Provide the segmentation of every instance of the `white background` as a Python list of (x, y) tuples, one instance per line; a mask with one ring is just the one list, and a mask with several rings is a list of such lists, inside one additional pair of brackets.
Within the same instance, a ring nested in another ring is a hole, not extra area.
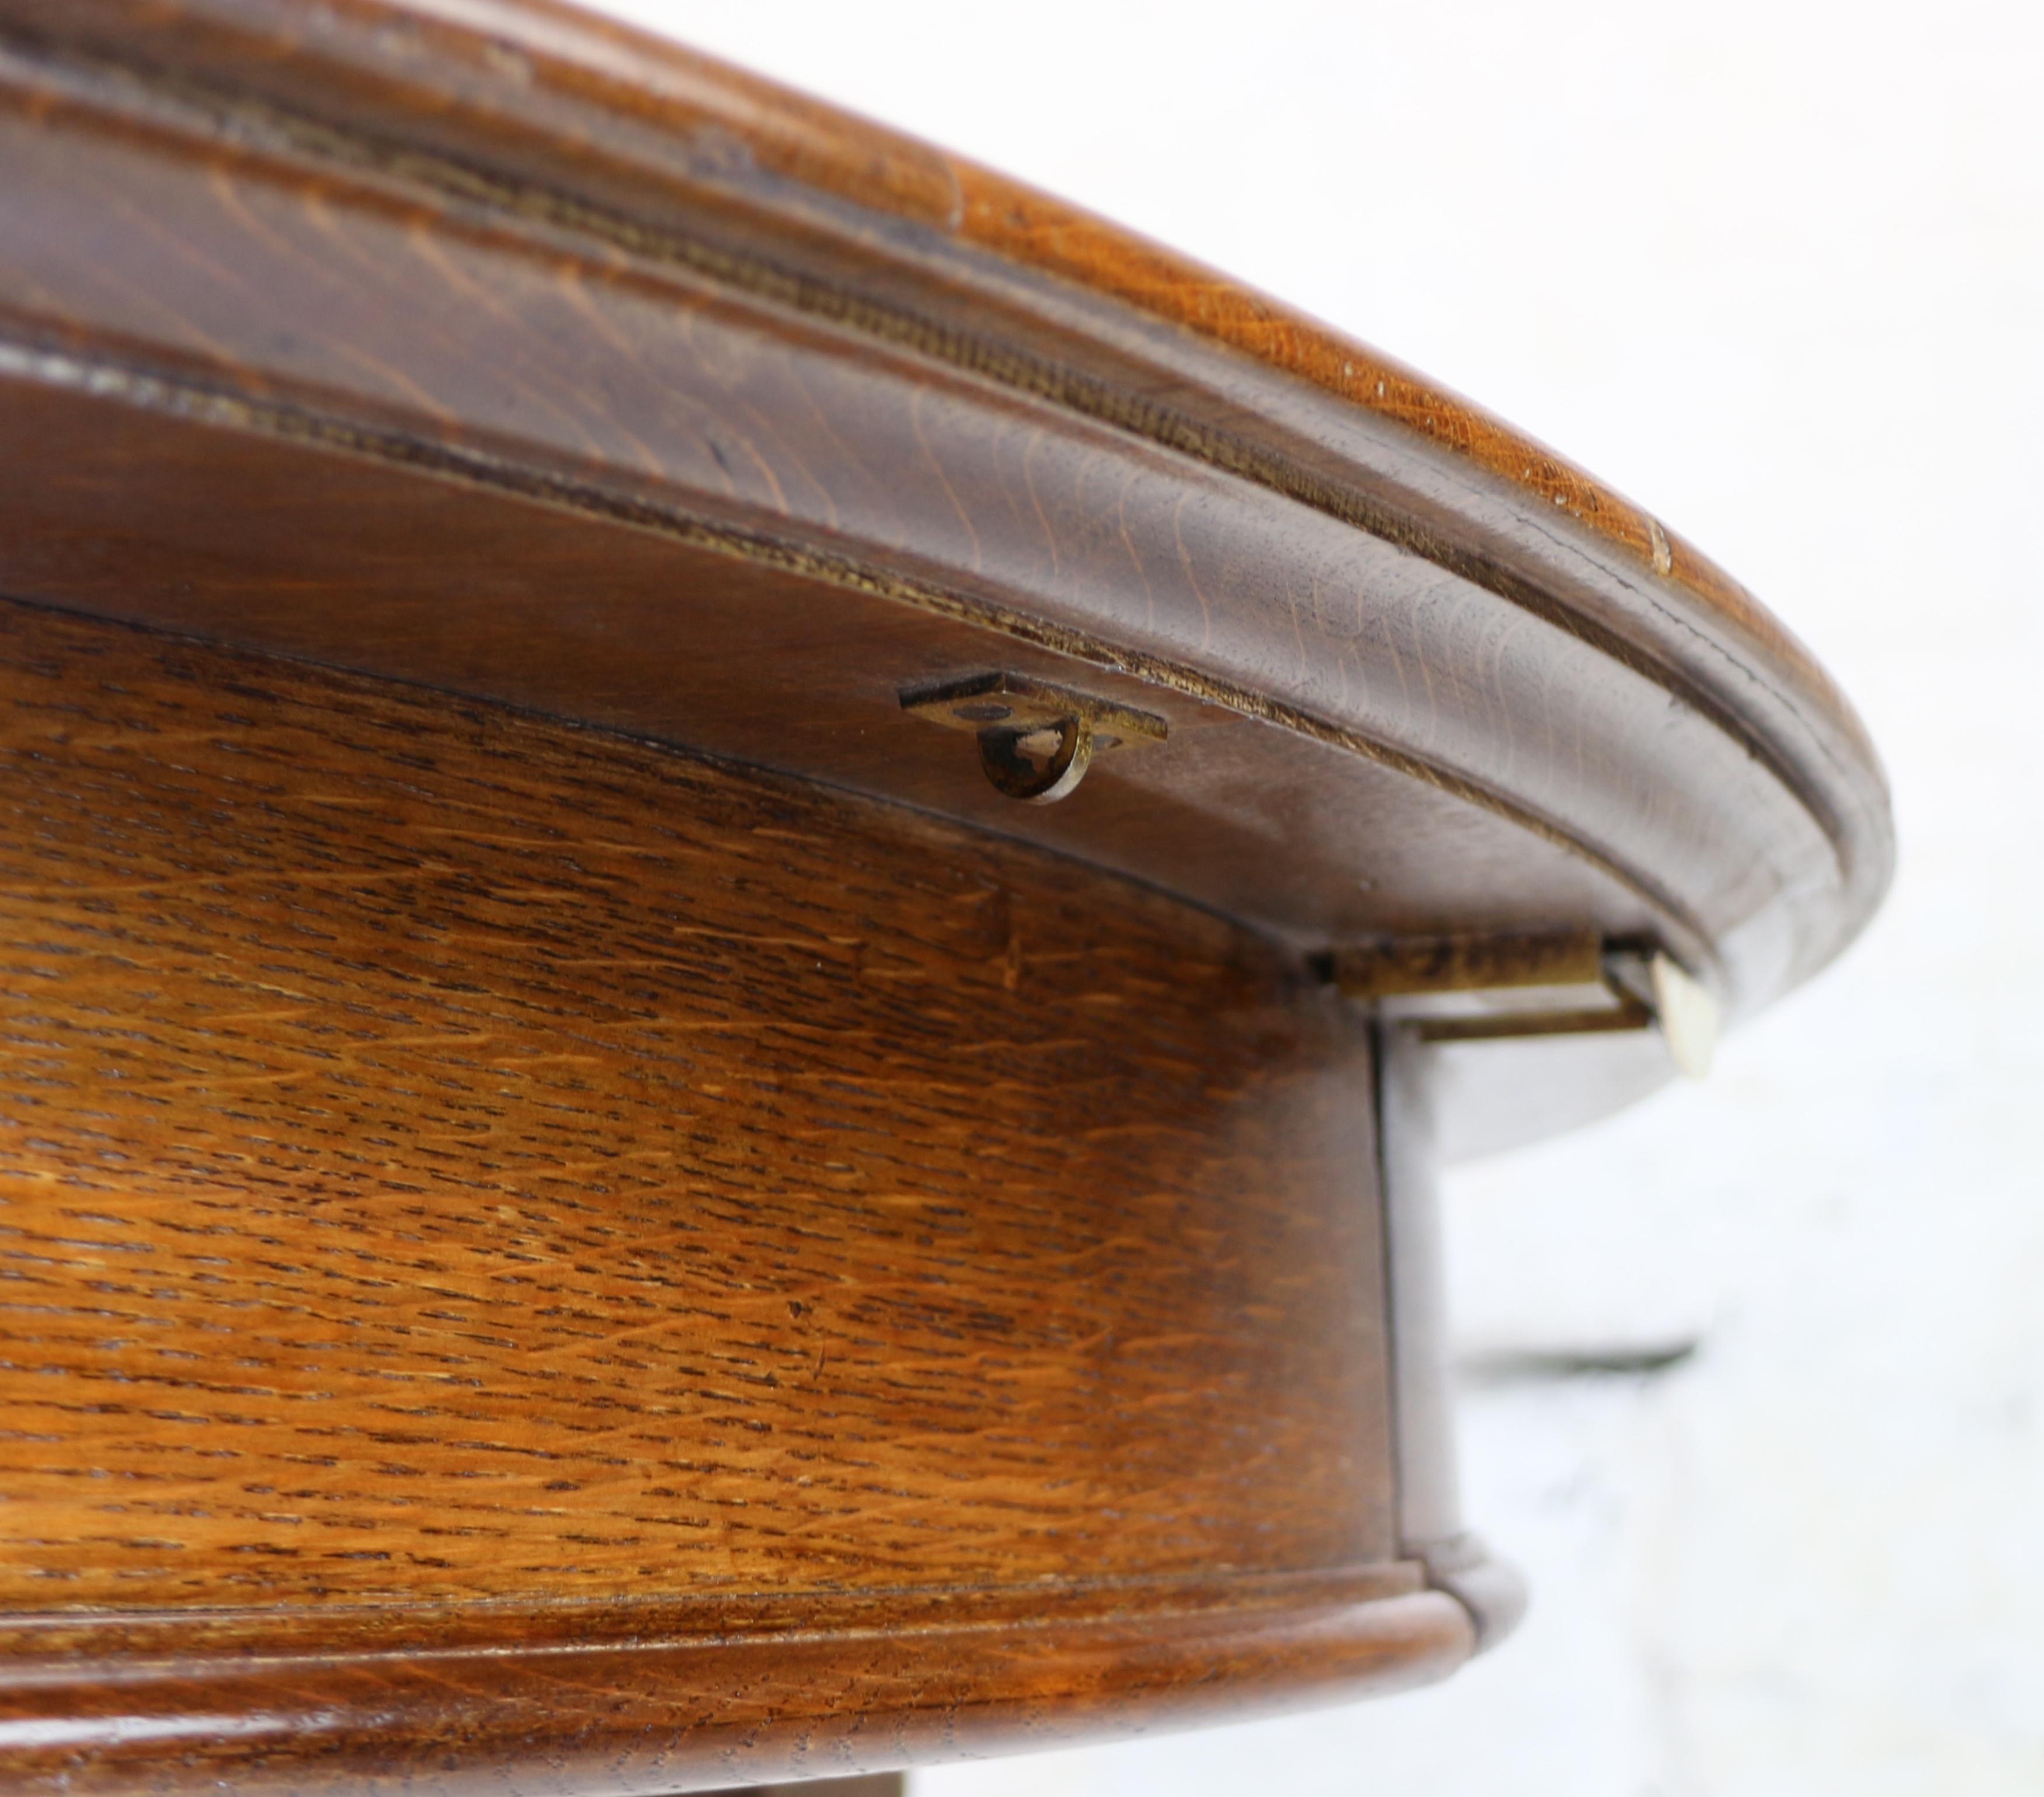
[(609, 8), (976, 156), (1201, 256), (1413, 363), (1558, 447), (1702, 544), (1809, 639), (1865, 712), (1892, 772), (1902, 846), (1897, 888), (1864, 943), (1821, 981), (1727, 1042), (1714, 1077), (1590, 1131), (1451, 1176), (1449, 1222), (1457, 1327), (1466, 1348), (1604, 1348), (1696, 1338), (1696, 1354), (1666, 1374), (1467, 1384), (1461, 1415), (1471, 1516), (1532, 1578), (1533, 1616), (1505, 1648), (1431, 1691), (1277, 1722), (918, 1774), (917, 1797), (1729, 1797), (2044, 1793), (2044, 997), (2039, 434), (2044, 416), (2044, 9), (2034, 5), (1484, 3), (978, 5), (959, 0), (609, 0)]

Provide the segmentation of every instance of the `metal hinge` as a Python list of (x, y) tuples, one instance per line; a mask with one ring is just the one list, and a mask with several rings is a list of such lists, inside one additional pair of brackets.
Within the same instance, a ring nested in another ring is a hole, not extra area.
[(1717, 1000), (1702, 983), (1657, 944), (1580, 931), (1493, 935), (1401, 937), (1336, 948), (1325, 957), (1324, 970), (1344, 995), (1370, 1004), (1387, 1020), (1409, 1025), (1425, 1041), (1449, 1041), (1658, 1028), (1680, 1071), (1699, 1079), (1708, 1071), (1720, 1024)]

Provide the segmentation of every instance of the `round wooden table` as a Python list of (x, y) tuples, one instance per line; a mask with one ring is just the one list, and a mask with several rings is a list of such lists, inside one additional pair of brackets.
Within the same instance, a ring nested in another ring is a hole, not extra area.
[(1879, 900), (1892, 856), (1883, 778), (1853, 712), (1804, 651), (1741, 588), (1653, 517), (1414, 371), (1151, 244), (921, 144), (584, 13), (498, 0), (0, 0), (0, 747), (6, 756), (0, 1367), (0, 1768), (10, 1791), (647, 1794), (885, 1768), (1384, 1691), (1444, 1675), (1512, 1621), (1516, 1587), (1462, 1529), (1447, 1439), (1429, 1174), (1433, 1159), (1558, 1130), (1643, 1093), (1835, 954)]

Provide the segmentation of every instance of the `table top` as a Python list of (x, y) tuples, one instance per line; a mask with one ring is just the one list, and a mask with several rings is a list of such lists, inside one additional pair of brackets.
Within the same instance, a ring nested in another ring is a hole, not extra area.
[(1464, 1530), (1454, 1499), (1430, 1188), (1435, 1123), (1463, 1150), (1550, 1131), (1624, 1101), (1836, 955), (1878, 902), (1893, 854), (1882, 774), (1850, 708), (1779, 624), (1662, 523), (1422, 377), (1244, 287), (942, 152), (582, 12), (490, 0), (0, 0), (0, 717), (10, 766), (8, 1205), (26, 1300), (11, 1323), (7, 1774), (33, 1789), (555, 1790), (606, 1797), (905, 1764), (1382, 1691), (1445, 1674), (1511, 1624), (1515, 1582)]
[[(1819, 970), (1862, 927), (1888, 881), (1893, 843), (1881, 768), (1852, 709), (1805, 651), (1746, 590), (1668, 528), (1542, 446), (1372, 348), (1139, 237), (925, 144), (585, 12), (505, 0), (0, 0), (0, 593), (478, 697), (832, 784), (1034, 843), (1181, 897), (1328, 962), (1400, 942), (1596, 939), (1663, 951), (1737, 1019)], [(1608, 1108), (1667, 1077), (1658, 1042), (1637, 1035), (1468, 1046), (1448, 1089), (1450, 1146), (1493, 1146)], [(916, 695), (1000, 676), (1147, 720), (1058, 804), (1020, 804), (984, 778), (967, 743), (917, 713)]]

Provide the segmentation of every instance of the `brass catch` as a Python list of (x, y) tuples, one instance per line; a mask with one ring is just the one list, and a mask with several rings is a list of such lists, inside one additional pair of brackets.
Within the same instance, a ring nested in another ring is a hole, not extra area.
[(977, 736), (982, 770), (996, 789), (1012, 798), (1039, 804), (1055, 802), (1077, 789), (1096, 755), (1165, 740), (1169, 726), (1159, 717), (1087, 694), (1011, 673), (998, 672), (902, 690), (898, 697), (905, 712)]
[(1680, 1070), (1695, 1078), (1707, 1073), (1719, 1027), (1717, 1002), (1706, 988), (1663, 950), (1650, 943), (1604, 940), (1590, 931), (1512, 935), (1400, 938), (1338, 948), (1327, 958), (1330, 976), (1344, 995), (1369, 1003), (1388, 1019), (1412, 1025), (1424, 1040), (1439, 1041), (1620, 1031), (1658, 1027)]

